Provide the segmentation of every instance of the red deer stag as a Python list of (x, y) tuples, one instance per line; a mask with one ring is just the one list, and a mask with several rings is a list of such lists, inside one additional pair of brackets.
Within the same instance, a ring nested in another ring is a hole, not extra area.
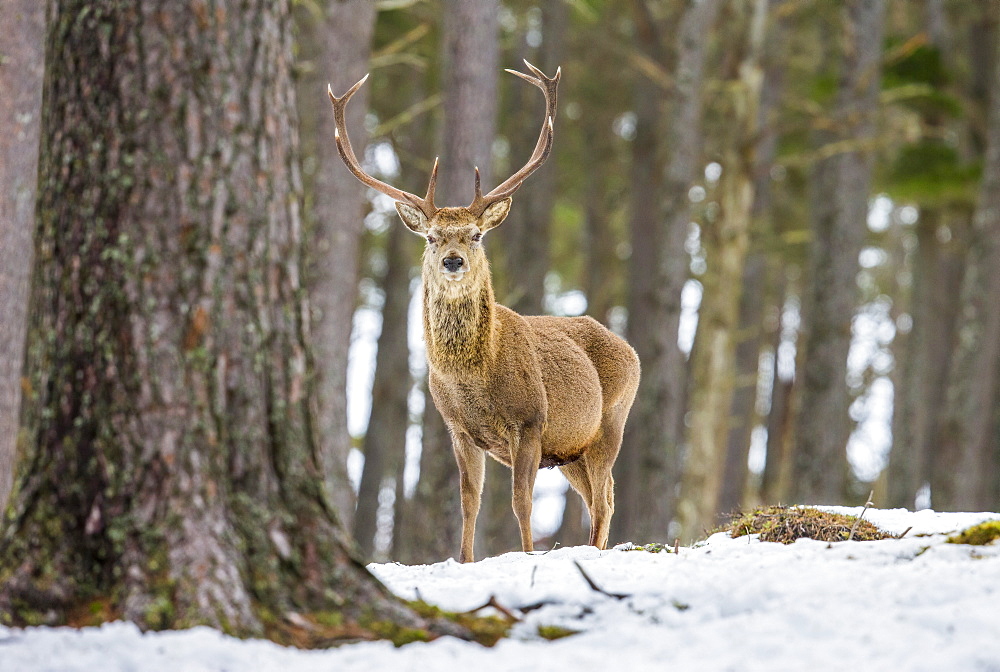
[(558, 466), (586, 503), (591, 516), (590, 544), (605, 549), (614, 505), (612, 468), (621, 446), (624, 425), (637, 390), (641, 367), (632, 347), (590, 317), (522, 316), (495, 302), (489, 265), (482, 243), (483, 235), (503, 222), (511, 206), (511, 195), (547, 158), (551, 150), (560, 70), (551, 79), (525, 61), (533, 76), (507, 70), (543, 90), (547, 107), (538, 142), (527, 164), (485, 196), (481, 192), (478, 168), (475, 177), (475, 198), (468, 207), (438, 207), (433, 203), (438, 164), (435, 160), (426, 195), (422, 198), (384, 183), (364, 173), (352, 148), (346, 130), (345, 107), (367, 76), (339, 98), (329, 91), (336, 122), (335, 138), (340, 155), (352, 173), (364, 184), (394, 199), (404, 225), (427, 240), (422, 262), (423, 314), (431, 394), (450, 431), (459, 469), (463, 523), (460, 561), (472, 561), (474, 534), (483, 486), (486, 453), (512, 469), (512, 507), (519, 523), (523, 550), (534, 549), (530, 522), (535, 475), (539, 468)]

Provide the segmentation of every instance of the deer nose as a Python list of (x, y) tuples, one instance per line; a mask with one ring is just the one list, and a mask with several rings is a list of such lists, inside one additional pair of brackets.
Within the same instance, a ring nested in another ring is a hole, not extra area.
[(456, 272), (463, 267), (464, 261), (461, 257), (455, 256), (445, 257), (443, 261), (443, 265), (448, 272)]

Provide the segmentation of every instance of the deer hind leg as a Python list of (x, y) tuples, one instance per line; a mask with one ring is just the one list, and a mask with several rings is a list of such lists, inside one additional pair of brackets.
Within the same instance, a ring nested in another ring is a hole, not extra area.
[(590, 478), (585, 465), (585, 459), (579, 460), (560, 467), (560, 470), (566, 478), (570, 485), (581, 497), (589, 513), (592, 517), (591, 510), (592, 491)]
[(591, 531), (590, 544), (602, 549), (606, 548), (608, 542), (611, 518), (614, 512), (614, 480), (612, 474), (612, 469), (621, 447), (625, 418), (628, 408), (615, 407), (605, 413), (600, 436), (586, 451), (583, 461), (586, 467), (592, 490), (592, 503), (589, 508), (591, 519)]
[(540, 430), (527, 426), (511, 447), (512, 491), (512, 507), (519, 524), (523, 551), (528, 552), (533, 551), (533, 541), (531, 527), (532, 500), (534, 484), (542, 454)]
[(458, 434), (453, 438), (453, 448), (459, 470), (462, 514), (463, 523), (460, 562), (474, 562), (474, 543), (476, 522), (479, 512), (484, 481), (485, 461), (485, 452), (476, 446), (469, 437)]

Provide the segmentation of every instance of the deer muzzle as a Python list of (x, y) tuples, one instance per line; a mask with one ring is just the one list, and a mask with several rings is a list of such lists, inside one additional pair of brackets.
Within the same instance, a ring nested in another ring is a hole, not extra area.
[(468, 270), (468, 266), (465, 261), (461, 256), (453, 255), (445, 257), (442, 261), (443, 271), (450, 280), (459, 280)]

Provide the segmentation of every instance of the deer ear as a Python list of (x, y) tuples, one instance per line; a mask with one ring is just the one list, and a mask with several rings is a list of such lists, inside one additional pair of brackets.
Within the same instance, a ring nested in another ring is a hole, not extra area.
[(488, 206), (481, 217), (481, 223), (480, 228), (483, 233), (501, 224), (508, 214), (513, 200), (509, 196)]
[(407, 228), (419, 235), (424, 235), (428, 229), (428, 222), (426, 217), (420, 210), (402, 202), (396, 201), (395, 206), (400, 217)]

